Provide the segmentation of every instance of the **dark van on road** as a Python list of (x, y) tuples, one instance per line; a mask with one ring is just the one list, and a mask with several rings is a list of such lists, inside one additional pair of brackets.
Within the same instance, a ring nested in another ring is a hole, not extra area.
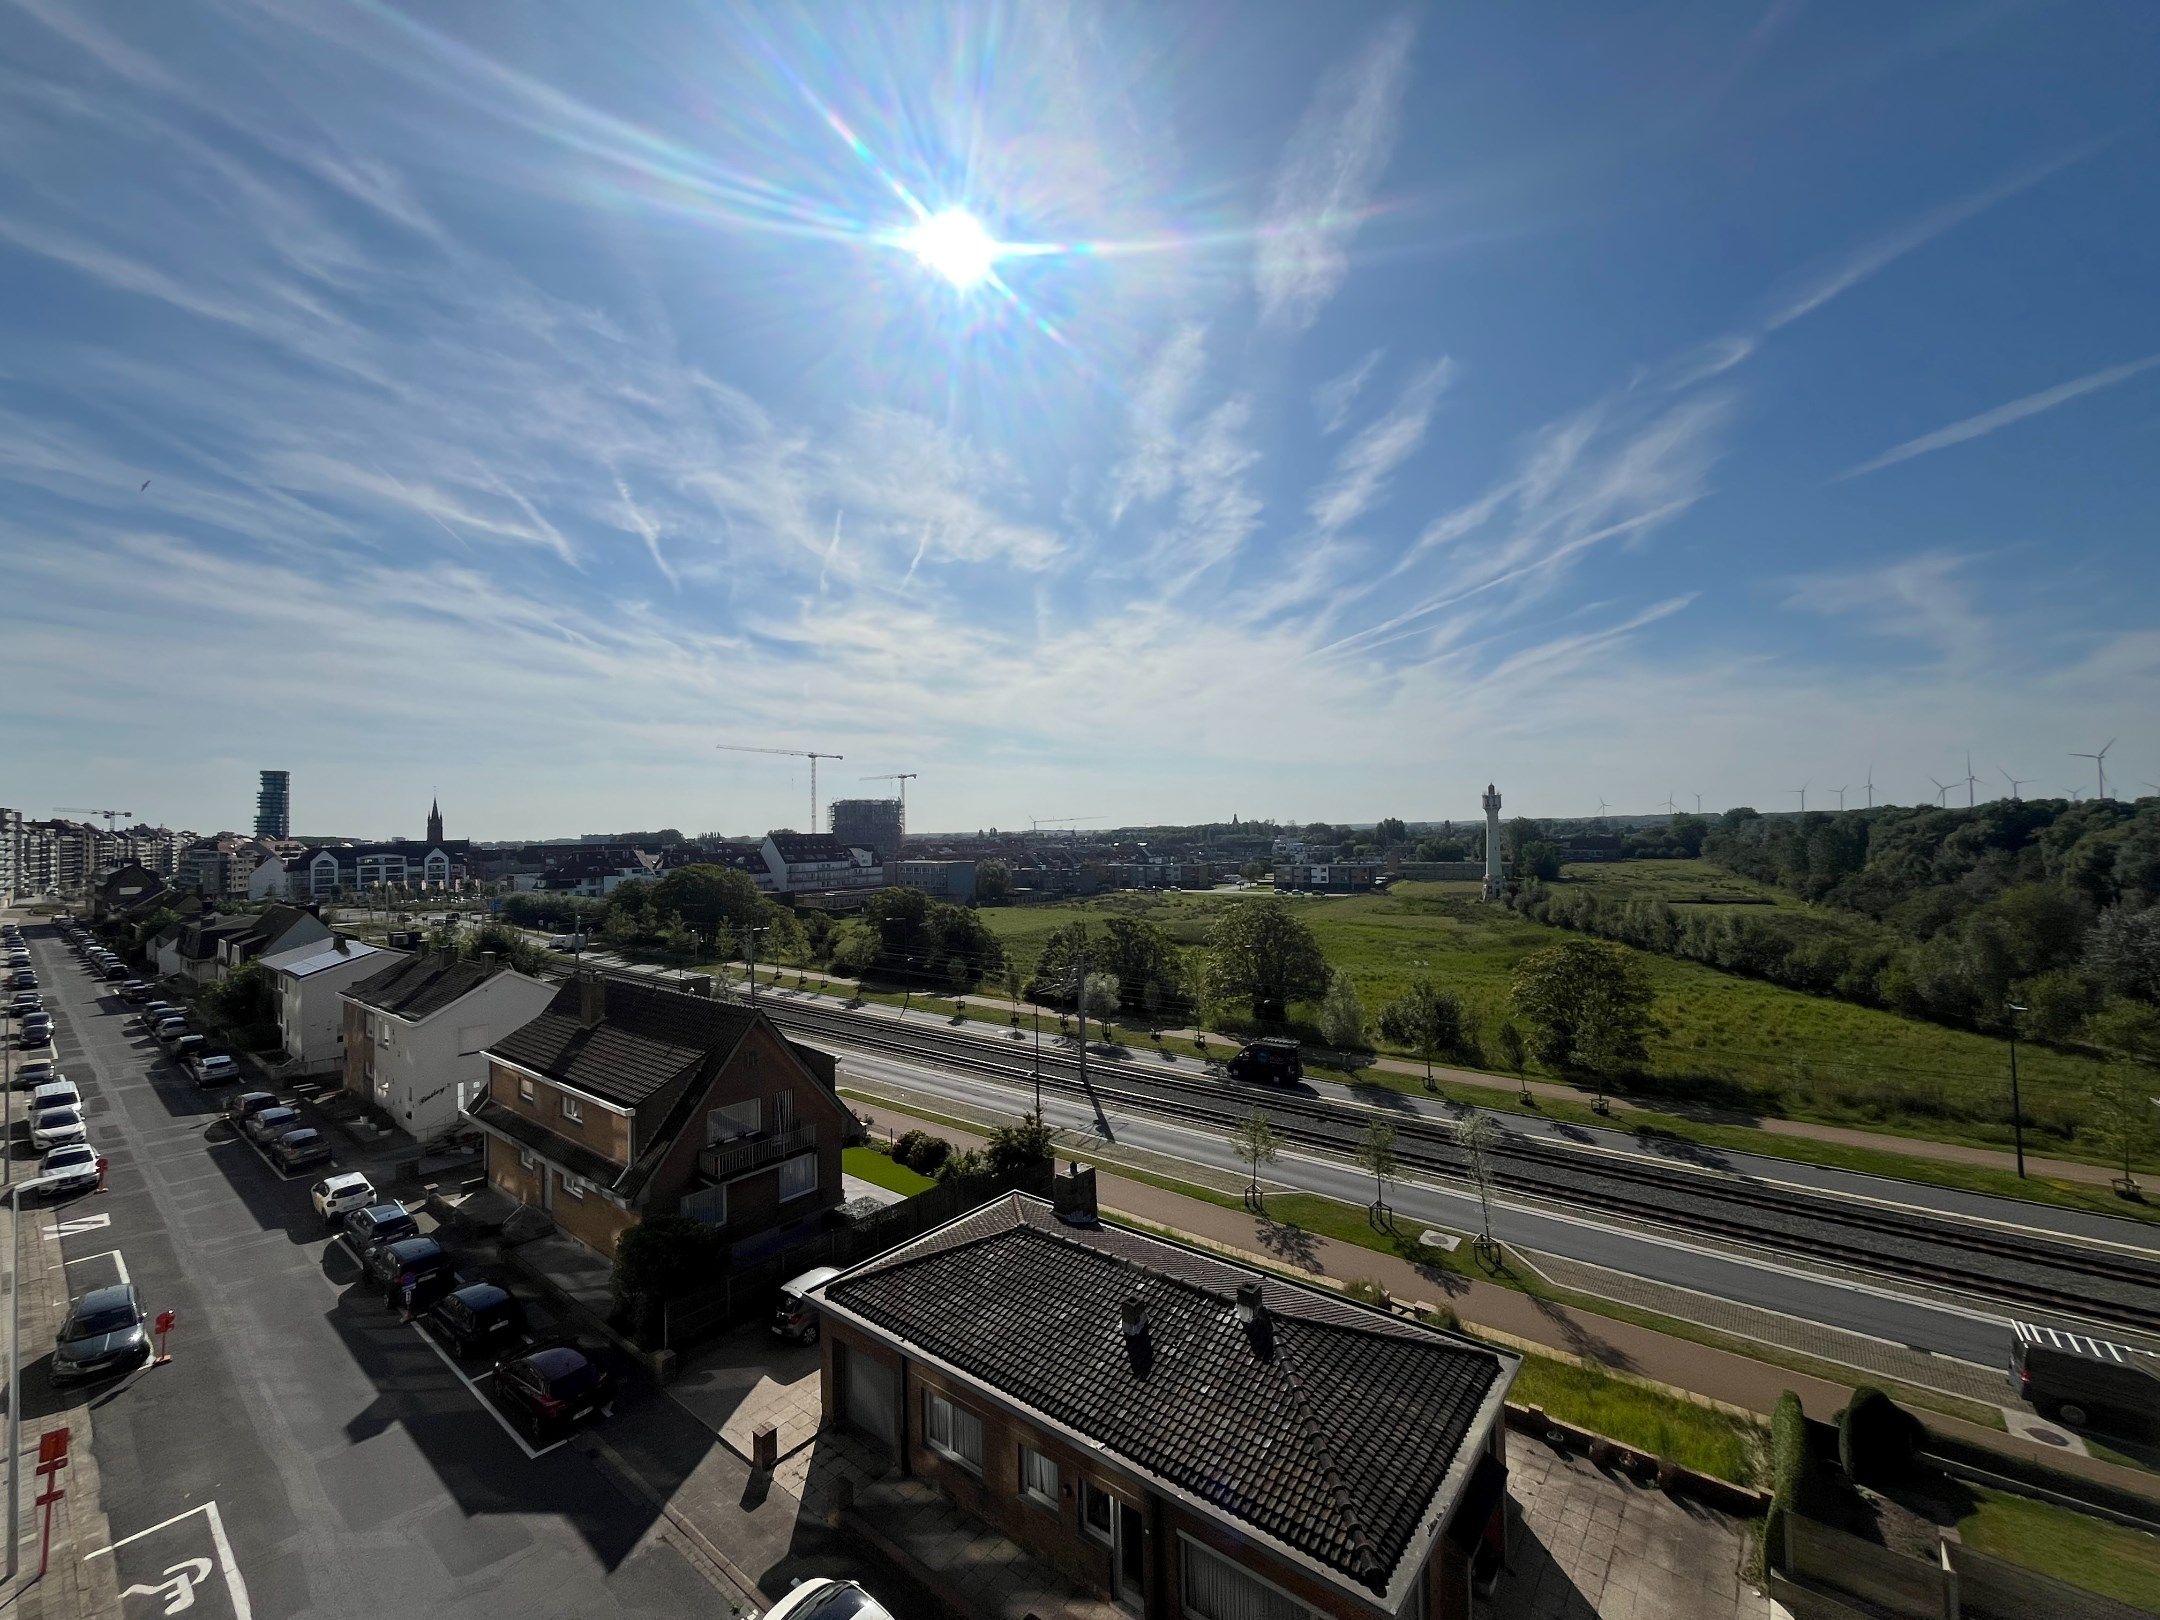
[(2146, 1431), (2160, 1425), (2160, 1357), (2134, 1348), (2030, 1323), (2016, 1322), (2011, 1366), (2021, 1394), (2035, 1409), (2074, 1428), (2098, 1419)]
[(1295, 1084), (1302, 1079), (1301, 1049), (1296, 1041), (1270, 1037), (1250, 1042), (1231, 1058), (1226, 1065), (1229, 1077), (1248, 1084), (1283, 1085)]

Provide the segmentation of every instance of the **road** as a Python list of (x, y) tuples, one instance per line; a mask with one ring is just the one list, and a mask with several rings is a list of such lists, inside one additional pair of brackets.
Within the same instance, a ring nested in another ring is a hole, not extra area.
[[(532, 1458), (417, 1334), (354, 1283), (354, 1263), (326, 1241), (306, 1197), (316, 1170), (286, 1182), (218, 1120), (217, 1101), (188, 1085), (46, 926), (25, 929), (59, 1029), (58, 1060), (84, 1094), (92, 1140), (112, 1160), (108, 1194), (80, 1196), (23, 1224), (23, 1240), (61, 1244), (74, 1292), (117, 1278), (123, 1265), (150, 1309), (177, 1313), (171, 1364), (139, 1371), (94, 1396), (95, 1446), (127, 1620), (171, 1612), (175, 1581), (188, 1585), (192, 1613), (210, 1616), (675, 1616), (729, 1612), (728, 1603), (656, 1526), (655, 1512), (579, 1441)], [(25, 1418), (72, 1403), (49, 1386), (49, 1346), (25, 1345)]]

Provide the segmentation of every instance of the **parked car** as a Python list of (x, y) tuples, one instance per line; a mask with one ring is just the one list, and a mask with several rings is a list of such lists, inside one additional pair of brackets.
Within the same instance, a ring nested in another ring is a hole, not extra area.
[(196, 1055), (207, 1049), (207, 1039), (200, 1034), (186, 1033), (164, 1043), (172, 1060), (183, 1067), (192, 1062)]
[(56, 1147), (46, 1154), (40, 1165), (39, 1176), (48, 1195), (55, 1196), (96, 1186), (98, 1151), (85, 1140)]
[(816, 1340), (819, 1331), (816, 1304), (809, 1296), (809, 1291), (840, 1274), (840, 1267), (825, 1266), (811, 1269), (783, 1284), (771, 1324), (771, 1332), (776, 1336), (807, 1344)]
[(30, 1139), (34, 1148), (43, 1150), (86, 1139), (86, 1129), (80, 1108), (72, 1104), (43, 1109), (32, 1114), (30, 1124)]
[(259, 1144), (267, 1144), (285, 1132), (300, 1127), (301, 1117), (297, 1109), (281, 1104), (260, 1111), (246, 1121), (244, 1127), (248, 1135)]
[(399, 1241), (420, 1235), (417, 1222), (402, 1204), (393, 1201), (352, 1210), (344, 1218), (342, 1232), (349, 1249), (365, 1264), (372, 1249), (382, 1244)]
[(611, 1413), (617, 1385), (613, 1374), (582, 1348), (572, 1345), (554, 1345), (537, 1349), (497, 1364), (492, 1387), (496, 1402), (536, 1440), (560, 1433), (582, 1420)]
[(453, 1258), (434, 1237), (417, 1236), (377, 1245), (369, 1255), (366, 1267), (369, 1278), (377, 1285), (392, 1304), (409, 1302), (414, 1310), (428, 1307), (456, 1286)]
[(331, 1143), (319, 1130), (308, 1126), (286, 1131), (270, 1145), (270, 1154), (281, 1170), (290, 1173), (310, 1166), (329, 1163), (332, 1157)]
[(525, 1330), (525, 1313), (520, 1300), (498, 1285), (479, 1281), (455, 1289), (434, 1306), (428, 1320), (453, 1353), (460, 1357), (499, 1358), (504, 1350), (517, 1342)]
[(125, 1001), (136, 1002), (147, 1000), (151, 994), (151, 986), (146, 982), (139, 979), (127, 979), (120, 987), (120, 994)]
[(15, 969), (8, 977), (7, 989), (15, 992), (40, 990), (40, 982), (35, 972), (27, 968)]
[(19, 1018), (43, 1009), (44, 999), (40, 992), (33, 990), (12, 991), (8, 1003), (8, 1016)]
[(51, 1376), (57, 1382), (123, 1372), (147, 1359), (152, 1351), (143, 1310), (133, 1283), (122, 1283), (90, 1291), (73, 1304), (57, 1332)]
[(184, 1017), (177, 1013), (168, 1013), (151, 1026), (151, 1033), (163, 1045), (169, 1047), (180, 1038), (190, 1032), (190, 1027)]
[(203, 1053), (194, 1062), (194, 1077), (196, 1085), (207, 1088), (236, 1082), (240, 1077), (240, 1070), (236, 1061), (230, 1055), (219, 1053)]
[(176, 1005), (162, 1000), (152, 1000), (144, 1005), (137, 1014), (137, 1021), (140, 1027), (154, 1031), (160, 1023), (169, 1018), (183, 1016), (183, 1009)]
[(893, 1620), (892, 1614), (856, 1582), (819, 1577), (798, 1581), (779, 1603), (765, 1612), (765, 1620)]
[(26, 1015), (19, 1025), (19, 1044), (26, 1048), (41, 1048), (51, 1045), (53, 1037), (53, 1023), (50, 1015), (43, 1012)]
[(2145, 1432), (2160, 1424), (2160, 1357), (2151, 1352), (2025, 1322), (2015, 1322), (2011, 1367), (2021, 1394), (2034, 1408), (2072, 1427), (2084, 1427), (2097, 1416)]
[(51, 1059), (36, 1059), (14, 1066), (13, 1071), (12, 1089), (35, 1091), (43, 1086), (61, 1081), (65, 1078)]
[(582, 952), (587, 942), (582, 934), (554, 935), (548, 942), (548, 950), (560, 953)]
[(118, 980), (126, 980), (129, 976), (129, 971), (126, 965), (115, 957), (103, 968), (103, 977), (109, 981)]
[(375, 1190), (367, 1175), (359, 1172), (343, 1172), (323, 1178), (310, 1189), (310, 1198), (317, 1213), (327, 1223), (338, 1223), (350, 1211), (374, 1206), (377, 1201)]
[(242, 1126), (256, 1114), (268, 1108), (279, 1105), (279, 1100), (274, 1093), (256, 1090), (239, 1093), (228, 1099), (225, 1112), (230, 1122)]
[(81, 1107), (80, 1090), (72, 1082), (56, 1073), (33, 1090), (30, 1105), (32, 1112), (58, 1107)]

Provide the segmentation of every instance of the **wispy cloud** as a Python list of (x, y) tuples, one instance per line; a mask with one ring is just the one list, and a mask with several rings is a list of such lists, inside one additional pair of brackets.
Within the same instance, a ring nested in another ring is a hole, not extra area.
[(2160, 353), (2109, 367), (2022, 397), (1898, 445), (1837, 475), (1840, 480), (1859, 477), (1933, 452), (1982, 437), (2083, 396), (2119, 384), (2160, 365)]
[(1809, 575), (1790, 580), (1784, 602), (1788, 608), (1855, 620), (1880, 637), (1917, 643), (1932, 650), (1947, 666), (1962, 669), (1974, 666), (1991, 641), (1991, 626), (1977, 604), (1969, 577), (1971, 559), (1946, 551), (1933, 551), (1877, 567)]
[(1452, 376), (1452, 363), (1445, 358), (1421, 368), (1405, 385), (1392, 408), (1353, 438), (1337, 457), (1330, 479), (1313, 495), (1307, 511), (1321, 534), (1330, 536), (1352, 527), (1383, 499), (1391, 476), (1424, 442), (1437, 400)]
[(1378, 28), (1353, 59), (1329, 71), (1300, 121), (1276, 175), (1262, 225), (1254, 273), (1263, 321), (1292, 332), (1308, 327), (1350, 272), (1347, 242), (1353, 236), (1392, 157), (1415, 34), (1414, 20), (1406, 14)]
[(1180, 492), (1176, 530), (1161, 559), (1174, 576), (1175, 588), (1191, 582), (1209, 569), (1235, 555), (1259, 525), (1264, 505), (1250, 487), (1249, 476), (1260, 458), (1247, 439), (1253, 407), (1247, 397), (1235, 396), (1216, 407), (1199, 423), (1179, 463)]
[(1348, 369), (1320, 386), (1314, 393), (1313, 406), (1320, 420), (1322, 436), (1331, 436), (1347, 424), (1352, 406), (1383, 357), (1383, 349), (1374, 348)]
[(1111, 472), (1110, 521), (1117, 524), (1134, 503), (1147, 504), (1164, 498), (1175, 483), (1179, 457), (1179, 430), (1206, 363), (1206, 328), (1194, 323), (1178, 328), (1152, 361), (1133, 390), (1128, 413), (1128, 450)]

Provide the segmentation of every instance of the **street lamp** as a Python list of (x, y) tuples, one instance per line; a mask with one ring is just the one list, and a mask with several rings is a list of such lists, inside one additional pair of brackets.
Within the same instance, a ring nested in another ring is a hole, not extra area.
[(8, 1482), (6, 1580), (12, 1580), (18, 1574), (20, 1538), (15, 1531), (19, 1525), (21, 1438), (20, 1411), (20, 1322), (22, 1289), (20, 1271), (20, 1196), (26, 1191), (45, 1186), (57, 1177), (39, 1176), (6, 1188), (10, 1215), (10, 1252), (8, 1285), (10, 1308), (8, 1344), (8, 1416), (7, 1420)]
[(2024, 1005), (2011, 1002), (2006, 1005), (2009, 1013), (2009, 1065), (2012, 1107), (2012, 1118), (2016, 1158), (2016, 1173), (2021, 1180), (2026, 1176), (2022, 1130), (2022, 1124), (2017, 1057), (2017, 1017), (2028, 1010)]

